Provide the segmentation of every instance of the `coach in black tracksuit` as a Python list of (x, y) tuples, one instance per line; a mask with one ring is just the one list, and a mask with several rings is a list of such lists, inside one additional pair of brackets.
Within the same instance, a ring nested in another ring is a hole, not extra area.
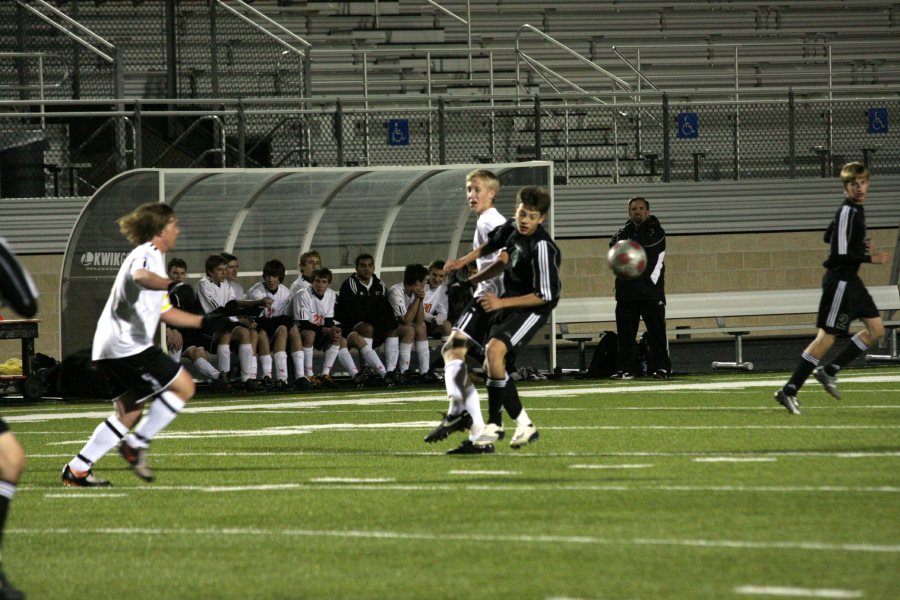
[(634, 377), (637, 355), (636, 339), (640, 318), (644, 321), (648, 334), (649, 347), (648, 372), (658, 379), (666, 379), (671, 371), (665, 328), (665, 316), (664, 263), (666, 243), (664, 230), (656, 217), (650, 214), (648, 201), (641, 197), (632, 197), (628, 203), (629, 219), (621, 230), (612, 237), (610, 246), (621, 240), (634, 240), (643, 246), (647, 255), (647, 265), (641, 276), (632, 280), (617, 278), (615, 285), (618, 355), (617, 372), (611, 377), (619, 379), (630, 379)]

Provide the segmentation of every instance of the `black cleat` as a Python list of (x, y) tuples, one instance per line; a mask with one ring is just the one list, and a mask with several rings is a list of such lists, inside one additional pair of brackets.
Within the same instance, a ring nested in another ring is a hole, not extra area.
[(797, 415), (803, 414), (801, 412), (799, 403), (796, 397), (788, 395), (781, 389), (775, 392), (775, 401), (787, 409), (790, 414)]
[(150, 482), (154, 481), (154, 475), (149, 466), (147, 458), (148, 448), (134, 448), (124, 441), (119, 444), (119, 453), (132, 469), (136, 475), (145, 481)]
[(353, 380), (353, 384), (359, 389), (364, 388), (371, 378), (371, 371), (367, 367), (364, 367), (354, 376)]
[(446, 454), (451, 455), (461, 455), (484, 454), (494, 453), (495, 451), (493, 444), (476, 445), (468, 439), (463, 441), (459, 447), (447, 451)]
[(472, 418), (466, 410), (457, 415), (449, 415), (445, 414), (442, 418), (438, 426), (427, 435), (423, 440), (427, 443), (432, 443), (446, 439), (452, 433), (465, 430), (471, 427), (472, 423)]
[(91, 470), (81, 473), (74, 471), (67, 464), (62, 471), (61, 478), (63, 485), (67, 487), (108, 487), (112, 484), (107, 480), (102, 480), (95, 477)]
[(0, 571), (0, 600), (25, 600), (26, 596), (24, 593), (13, 586), (9, 583), (4, 574)]

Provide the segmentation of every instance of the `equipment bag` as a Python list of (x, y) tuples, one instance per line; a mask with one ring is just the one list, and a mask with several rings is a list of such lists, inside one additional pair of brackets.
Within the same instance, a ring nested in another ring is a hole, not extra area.
[(617, 333), (610, 331), (606, 331), (602, 333), (587, 371), (587, 376), (591, 378), (603, 378), (608, 377), (617, 371)]

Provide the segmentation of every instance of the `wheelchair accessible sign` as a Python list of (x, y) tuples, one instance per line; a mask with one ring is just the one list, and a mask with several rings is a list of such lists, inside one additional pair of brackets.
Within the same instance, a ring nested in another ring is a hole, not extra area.
[(405, 146), (409, 145), (409, 119), (393, 119), (388, 121), (387, 126), (387, 144), (390, 146)]
[(877, 108), (868, 108), (868, 134), (888, 134), (888, 109), (884, 107), (879, 107)]
[(699, 136), (699, 120), (698, 113), (694, 112), (683, 112), (677, 114), (677, 139), (697, 139)]

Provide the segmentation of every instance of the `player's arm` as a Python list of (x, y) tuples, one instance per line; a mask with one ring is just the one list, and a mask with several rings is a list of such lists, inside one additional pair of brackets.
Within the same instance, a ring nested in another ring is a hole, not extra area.
[(477, 300), (484, 311), (489, 313), (502, 309), (539, 307), (547, 303), (548, 301), (533, 293), (527, 294), (522, 296), (506, 297), (499, 297), (495, 294), (491, 293), (485, 293)]
[(203, 316), (187, 312), (178, 308), (173, 307), (162, 313), (161, 320), (168, 325), (178, 328), (191, 328), (198, 329), (203, 326)]
[(502, 273), (506, 266), (509, 260), (509, 254), (504, 249), (493, 262), (475, 274), (468, 278), (470, 285), (475, 286), (483, 281), (494, 278)]
[(452, 272), (463, 268), (473, 261), (494, 251), (492, 250), (488, 251), (487, 248), (490, 242), (485, 242), (462, 257), (455, 259), (448, 259), (445, 264), (444, 273), (448, 274)]
[(143, 268), (138, 268), (132, 272), (132, 278), (134, 283), (145, 289), (152, 290), (168, 290), (169, 286), (172, 282), (168, 277), (162, 277), (147, 269)]

